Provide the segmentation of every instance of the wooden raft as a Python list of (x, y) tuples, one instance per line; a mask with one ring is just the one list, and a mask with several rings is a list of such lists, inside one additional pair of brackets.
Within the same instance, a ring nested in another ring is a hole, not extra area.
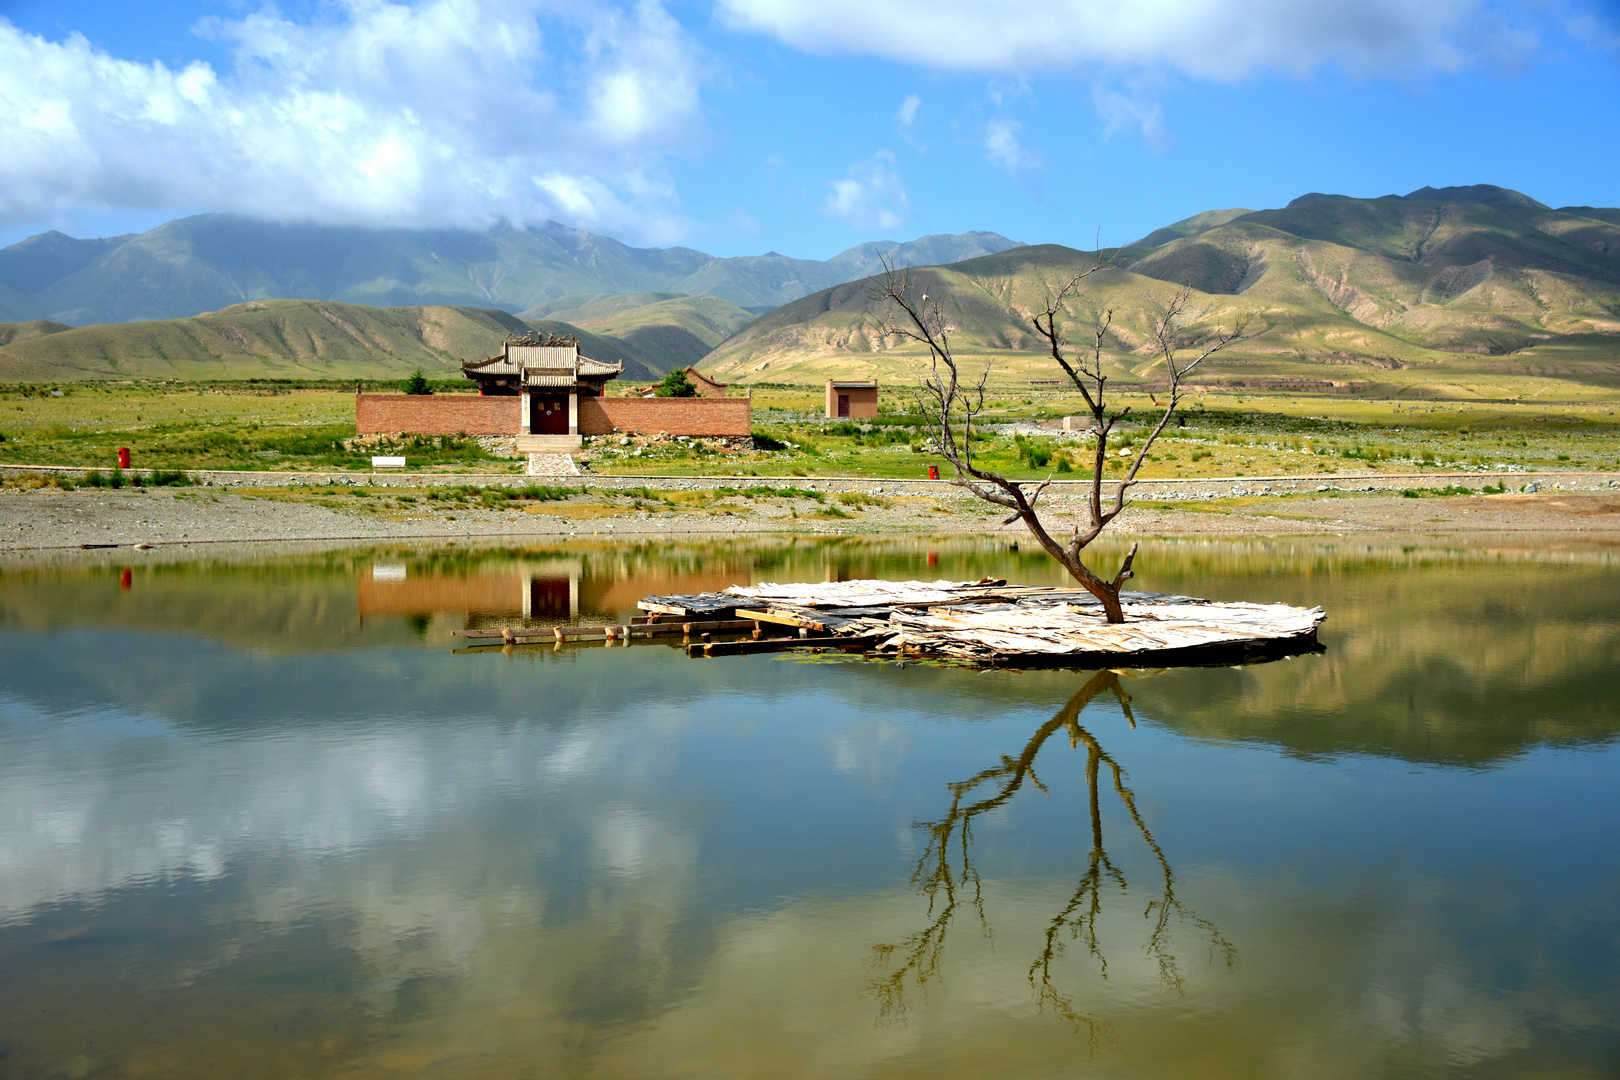
[(748, 620), (799, 632), (799, 640), (739, 643), (737, 649), (688, 645), (689, 655), (711, 655), (808, 645), (1017, 665), (1104, 663), (1220, 663), (1264, 659), (1317, 650), (1316, 631), (1326, 616), (1320, 607), (1306, 609), (1279, 604), (1219, 603), (1192, 597), (1142, 592), (1126, 593), (1124, 624), (1108, 624), (1098, 601), (1084, 590), (1009, 584), (1001, 579), (974, 582), (858, 581), (737, 586), (718, 593), (646, 597), (638, 606), (662, 617)]

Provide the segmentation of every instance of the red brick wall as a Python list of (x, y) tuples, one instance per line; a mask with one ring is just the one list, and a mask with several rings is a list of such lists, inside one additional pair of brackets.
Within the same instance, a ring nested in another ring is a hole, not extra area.
[(520, 433), (521, 414), (519, 397), (483, 396), (467, 394), (439, 395), (361, 394), (356, 397), (356, 430), (359, 435), (400, 432), (429, 435), (516, 435)]
[(582, 397), (579, 402), (578, 430), (581, 435), (602, 435), (616, 431), (708, 437), (745, 437), (751, 435), (751, 401), (746, 398), (598, 398)]
[(704, 375), (693, 367), (689, 366), (685, 369), (689, 381), (696, 389), (698, 397), (725, 397), (729, 384), (720, 383)]

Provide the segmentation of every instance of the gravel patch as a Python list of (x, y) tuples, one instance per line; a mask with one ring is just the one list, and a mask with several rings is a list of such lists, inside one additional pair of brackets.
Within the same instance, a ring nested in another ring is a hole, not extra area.
[[(812, 535), (880, 533), (1027, 535), (1020, 524), (1001, 525), (1002, 512), (953, 489), (934, 486), (927, 497), (908, 494), (901, 485), (799, 480), (797, 486), (834, 494), (842, 488), (880, 497), (884, 505), (841, 506), (835, 498), (767, 498), (684, 509), (644, 502), (641, 510), (592, 492), (559, 502), (509, 504), (516, 509), (384, 507), (338, 495), (329, 507), (283, 495), (264, 497), (240, 489), (78, 490), (8, 488), (0, 493), (0, 552), (89, 546), (183, 545), (208, 543), (436, 538), (565, 538), (571, 536), (689, 536), (761, 533)], [(1191, 509), (1154, 506), (1132, 506), (1109, 531), (1117, 536), (1278, 535), (1371, 532), (1569, 532), (1620, 540), (1620, 494), (1543, 490), (1537, 493), (1409, 499), (1380, 494), (1336, 494), (1232, 500)], [(1085, 513), (1080, 493), (1059, 492), (1042, 498), (1048, 520)], [(713, 491), (714, 481), (676, 480), (657, 486), (665, 491)], [(849, 517), (829, 516), (829, 507)]]

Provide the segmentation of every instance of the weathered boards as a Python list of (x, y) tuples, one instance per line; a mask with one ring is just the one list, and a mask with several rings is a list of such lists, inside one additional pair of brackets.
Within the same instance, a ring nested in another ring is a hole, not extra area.
[(735, 586), (723, 592), (676, 596), (649, 596), (640, 602), (641, 609), (673, 616), (750, 619), (815, 633), (820, 644), (839, 637), (862, 649), (1000, 663), (1161, 662), (1220, 662), (1285, 655), (1318, 649), (1315, 632), (1326, 616), (1321, 608), (1300, 608), (1281, 604), (1219, 603), (1191, 597), (1139, 592), (1124, 595), (1125, 623), (1109, 624), (1098, 601), (1084, 590), (1020, 585), (987, 579), (976, 582), (856, 581)]

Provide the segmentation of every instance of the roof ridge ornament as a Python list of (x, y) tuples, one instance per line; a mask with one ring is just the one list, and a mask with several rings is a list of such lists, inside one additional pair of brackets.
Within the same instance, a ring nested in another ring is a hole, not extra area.
[(549, 333), (543, 337), (533, 330), (521, 335), (510, 335), (505, 339), (505, 344), (519, 346), (554, 347), (573, 347), (577, 349), (580, 344), (577, 336), (571, 334), (565, 336)]

